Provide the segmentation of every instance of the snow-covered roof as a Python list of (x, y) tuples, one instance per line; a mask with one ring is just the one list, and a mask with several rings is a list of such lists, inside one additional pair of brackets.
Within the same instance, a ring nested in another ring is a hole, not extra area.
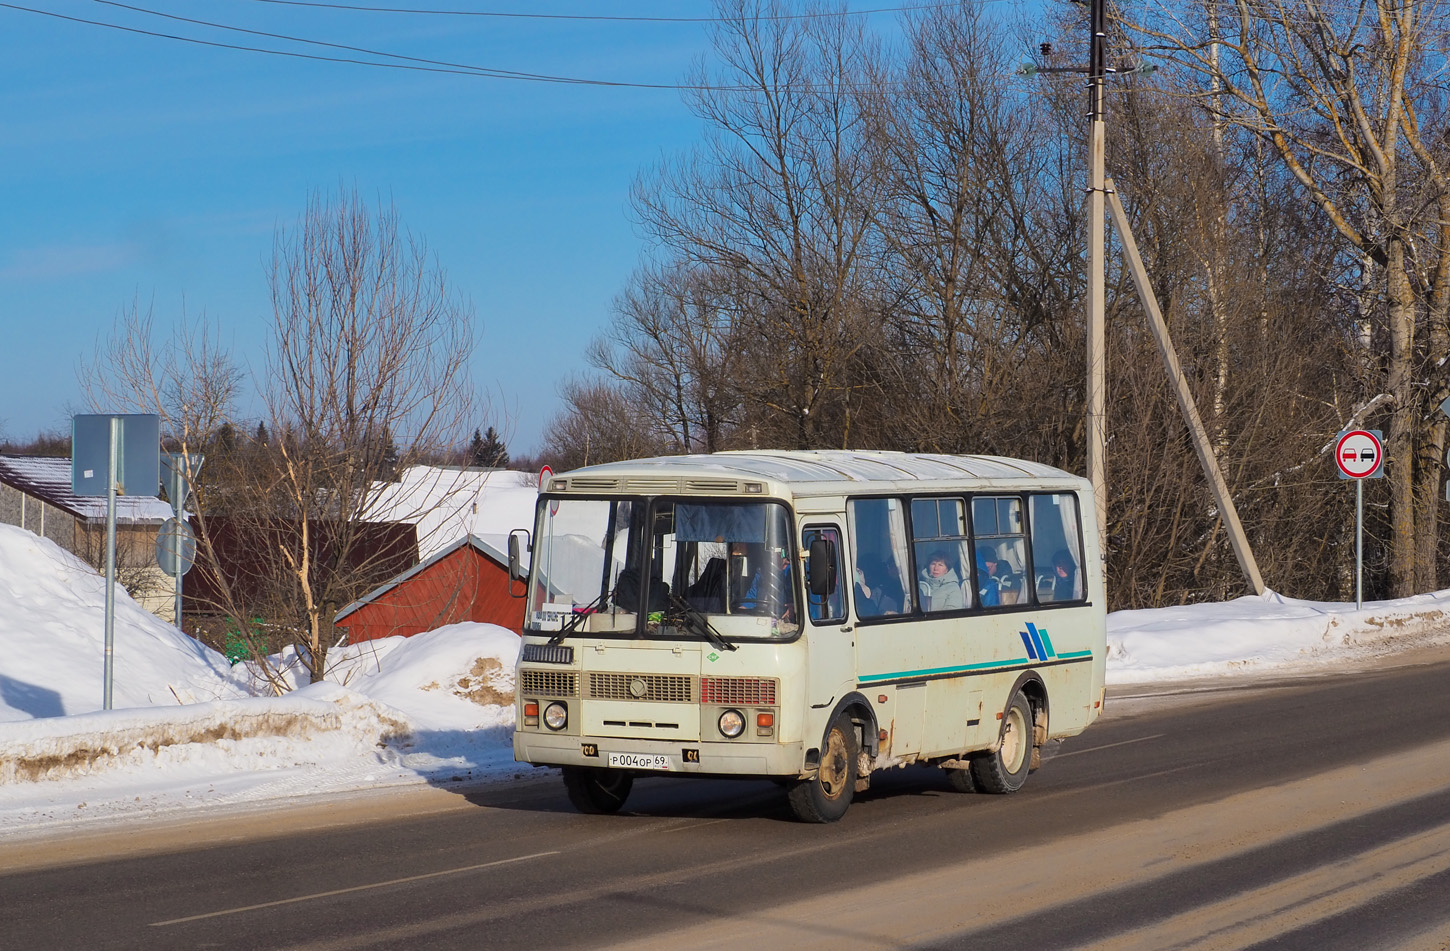
[(403, 522), (416, 525), (420, 557), (426, 560), (470, 535), (484, 538), (505, 537), (515, 529), (532, 529), (537, 492), (537, 475), (513, 470), (454, 467), (414, 466), (404, 469), (397, 483), (378, 483), (366, 514), (370, 521)]
[(689, 481), (700, 479), (762, 480), (797, 491), (864, 482), (917, 483), (929, 482), (950, 483), (1003, 480), (1074, 480), (1080, 477), (1053, 467), (1030, 461), (993, 456), (932, 454), (857, 450), (784, 451), (756, 450), (649, 458), (596, 465), (561, 474), (550, 482), (551, 489), (562, 483), (575, 492), (588, 486), (603, 491), (605, 482), (616, 480), (614, 488), (634, 491), (626, 482), (637, 479), (646, 481), (667, 475)]
[[(105, 497), (83, 497), (72, 494), (71, 459), (63, 457), (37, 457), (0, 455), (0, 481), (88, 521), (105, 521), (107, 502)], [(135, 524), (160, 523), (173, 516), (171, 506), (156, 496), (126, 495), (117, 497), (117, 522)]]

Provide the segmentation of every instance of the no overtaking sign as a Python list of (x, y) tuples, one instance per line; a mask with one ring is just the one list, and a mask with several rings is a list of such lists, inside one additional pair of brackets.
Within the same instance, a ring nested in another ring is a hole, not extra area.
[(1340, 479), (1353, 479), (1358, 480), (1383, 477), (1384, 452), (1381, 432), (1376, 430), (1349, 430), (1339, 434), (1335, 449), (1335, 460)]

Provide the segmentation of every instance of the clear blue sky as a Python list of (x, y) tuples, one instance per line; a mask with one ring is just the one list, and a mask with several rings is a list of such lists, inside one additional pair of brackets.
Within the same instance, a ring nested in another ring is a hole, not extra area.
[[(69, 413), (80, 408), (76, 367), (134, 298), (168, 325), (185, 311), (220, 319), (239, 357), (255, 361), (269, 315), (265, 267), (275, 226), (293, 223), (311, 190), (355, 186), (365, 197), (392, 200), (409, 230), (424, 238), (477, 313), (476, 380), (495, 403), (494, 419), (517, 452), (531, 451), (558, 404), (557, 383), (584, 366), (581, 356), (637, 262), (643, 245), (628, 214), (628, 187), (642, 167), (691, 145), (700, 132), (677, 92), (507, 81), (323, 62), (200, 46), (0, 7), (0, 364), (0, 434), (23, 439), (42, 429), (69, 430)], [(252, 0), (137, 0), (152, 10), (424, 58), (539, 73), (650, 83), (676, 83), (708, 43), (705, 24), (610, 23), (387, 14), (287, 6)], [(374, 5), (598, 15), (710, 16), (706, 0), (370, 0)], [(339, 56), (354, 55), (167, 20), (92, 0), (16, 0), (16, 4), (81, 18), (220, 42)]]

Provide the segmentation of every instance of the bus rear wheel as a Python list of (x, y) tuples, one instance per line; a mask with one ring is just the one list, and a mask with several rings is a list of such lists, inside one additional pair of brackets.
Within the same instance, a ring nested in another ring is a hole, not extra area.
[(563, 780), (570, 802), (581, 812), (588, 814), (607, 814), (617, 812), (624, 804), (632, 788), (633, 776), (617, 770), (589, 767), (567, 767), (562, 767)]
[(842, 714), (833, 721), (825, 736), (815, 777), (795, 782), (788, 787), (787, 798), (793, 813), (800, 821), (812, 823), (827, 823), (839, 820), (846, 812), (852, 800), (856, 783), (859, 748), (854, 726), (848, 717)]
[(1030, 771), (1034, 738), (1032, 709), (1026, 697), (1019, 691), (1014, 694), (1003, 717), (1002, 729), (997, 750), (974, 755), (971, 760), (971, 774), (977, 788), (987, 793), (1000, 794), (1015, 792), (1023, 786)]

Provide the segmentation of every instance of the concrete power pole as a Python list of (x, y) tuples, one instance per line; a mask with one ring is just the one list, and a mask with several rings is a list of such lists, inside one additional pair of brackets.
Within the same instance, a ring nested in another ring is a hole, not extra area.
[(1087, 467), (1095, 498), (1100, 558), (1107, 562), (1107, 519), (1108, 505), (1105, 481), (1106, 427), (1105, 242), (1105, 145), (1104, 88), (1106, 76), (1105, 49), (1105, 0), (1091, 0), (1091, 34), (1088, 76), (1090, 107), (1089, 165), (1090, 171), (1089, 209), (1089, 293), (1086, 333), (1087, 405), (1086, 409)]

